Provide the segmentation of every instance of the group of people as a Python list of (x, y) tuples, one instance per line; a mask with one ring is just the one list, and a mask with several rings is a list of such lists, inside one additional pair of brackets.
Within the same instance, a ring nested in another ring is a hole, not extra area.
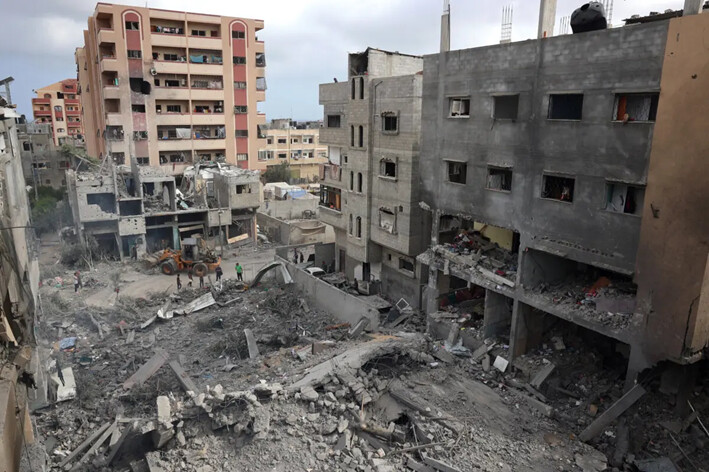
[[(237, 263), (236, 261), (235, 268), (237, 276), (237, 280), (243, 281), (243, 268), (238, 261)], [(187, 287), (191, 288), (193, 284), (193, 270), (191, 266), (187, 271), (188, 283)], [(216, 279), (217, 283), (221, 281), (223, 274), (223, 270), (221, 266), (217, 266), (215, 270)], [(176, 277), (177, 290), (182, 290), (182, 284), (179, 272)], [(199, 275), (199, 284), (200, 288), (204, 288), (204, 274)]]

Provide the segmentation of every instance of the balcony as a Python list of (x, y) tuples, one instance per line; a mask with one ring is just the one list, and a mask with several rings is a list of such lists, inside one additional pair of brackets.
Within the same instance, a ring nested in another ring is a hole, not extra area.
[(82, 123), (79, 121), (68, 121), (66, 123), (68, 127), (73, 128), (81, 127)]
[(340, 128), (321, 128), (319, 132), (319, 138), (320, 144), (325, 145), (330, 145), (334, 146), (345, 147), (349, 145), (347, 128), (342, 127)]
[(123, 119), (122, 115), (118, 112), (115, 112), (111, 113), (106, 113), (106, 122), (107, 126), (120, 126), (122, 125), (124, 120)]
[(157, 100), (189, 100), (190, 96), (190, 92), (188, 88), (184, 87), (154, 87), (154, 98)]
[(170, 47), (183, 48), (187, 48), (187, 38), (183, 35), (170, 34), (162, 33), (152, 32), (150, 39), (154, 47), (159, 46)]
[(223, 64), (214, 64), (194, 63), (190, 63), (189, 69), (191, 74), (196, 75), (208, 75), (221, 74)]
[(32, 104), (41, 105), (50, 105), (51, 100), (47, 98), (33, 98), (32, 100)]
[(65, 113), (66, 113), (67, 116), (80, 116), (81, 112), (79, 109), (73, 110), (69, 110), (67, 109)]
[(103, 91), (103, 98), (106, 99), (120, 99), (120, 92), (119, 87), (115, 86), (104, 86)]
[(80, 100), (78, 99), (66, 99), (64, 100), (66, 105), (80, 105)]
[(221, 89), (212, 89), (192, 88), (190, 93), (192, 100), (216, 101), (223, 100), (224, 96), (224, 91)]
[(100, 65), (100, 72), (118, 72), (118, 60), (114, 57), (109, 56), (105, 56), (101, 58)]
[(189, 147), (190, 145), (189, 141), (187, 140), (175, 138), (170, 138), (166, 139), (159, 139), (157, 145), (159, 152), (168, 151), (176, 151), (187, 152), (191, 153), (191, 151), (184, 151), (186, 147)]
[(117, 34), (114, 29), (102, 28), (98, 31), (98, 44), (105, 43), (116, 43)]
[(189, 36), (188, 40), (188, 44), (191, 49), (221, 49), (222, 47), (221, 37), (211, 37), (193, 36)]
[(195, 125), (225, 125), (225, 118), (224, 113), (220, 114), (192, 113), (192, 123)]
[(33, 110), (33, 113), (35, 117), (42, 116), (51, 116), (51, 110)]
[(186, 113), (167, 113), (164, 112), (156, 114), (156, 121), (157, 125), (176, 126), (184, 126), (189, 127), (191, 119), (190, 114)]
[(171, 61), (155, 60), (153, 66), (158, 74), (186, 74), (188, 71), (188, 65), (186, 61)]
[(195, 139), (193, 143), (194, 148), (197, 153), (201, 151), (212, 150), (223, 150), (226, 146), (226, 142), (224, 138), (212, 138), (210, 139)]

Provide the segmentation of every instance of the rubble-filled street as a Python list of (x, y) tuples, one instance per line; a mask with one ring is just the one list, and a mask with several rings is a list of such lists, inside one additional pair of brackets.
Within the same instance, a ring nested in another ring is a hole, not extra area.
[[(690, 415), (678, 418), (673, 404), (676, 387), (666, 375), (651, 374), (624, 396), (622, 355), (583, 330), (561, 323), (550, 331), (541, 347), (506, 364), (507, 338), (487, 338), (473, 351), (457, 343), (455, 330), (447, 340), (433, 341), (420, 323), (403, 323), (393, 330), (364, 331), (365, 323), (352, 326), (317, 308), (277, 271), (270, 271), (255, 287), (232, 278), (177, 290), (169, 277), (133, 264), (119, 266), (101, 263), (83, 275), (83, 287), (77, 292), (56, 280), (70, 280), (71, 269), (52, 264), (42, 290), (44, 313), (39, 324), (40, 344), (50, 364), (50, 397), (47, 405), (34, 410), (37, 438), (23, 462), (27, 470), (39, 470), (37, 463), (47, 463), (46, 470), (193, 471), (247, 470), (252, 471), (413, 471), (671, 470), (669, 461), (699, 470), (706, 457), (703, 447), (709, 437), (702, 421), (709, 409), (701, 381), (690, 399)], [(86, 304), (109, 287), (124, 285), (137, 274), (143, 285), (102, 304)], [(464, 324), (464, 330), (475, 331), (475, 325)], [(382, 315), (383, 327), (392, 315)]]

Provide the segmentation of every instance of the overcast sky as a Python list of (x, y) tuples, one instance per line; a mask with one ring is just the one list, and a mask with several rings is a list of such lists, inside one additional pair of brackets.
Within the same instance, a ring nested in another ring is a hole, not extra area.
[[(297, 119), (320, 119), (322, 114), (318, 101), (318, 84), (346, 78), (346, 53), (364, 50), (368, 46), (411, 54), (435, 53), (439, 46), (440, 17), (443, 1), (435, 0), (148, 0), (149, 7), (264, 19), (266, 28), (257, 35), (265, 41), (267, 60), (267, 101), (260, 106), (268, 119), (292, 116)], [(97, 2), (89, 0), (0, 0), (3, 34), (0, 44), (0, 78), (13, 76), (12, 97), (21, 112), (31, 116), (32, 90), (69, 77), (76, 77), (73, 49), (83, 45), (83, 29)], [(451, 0), (452, 20), (452, 50), (499, 43), (502, 5), (514, 4), (513, 42), (536, 37), (539, 2), (535, 0)], [(630, 15), (683, 8), (683, 0), (614, 0), (613, 24), (617, 24)], [(583, 0), (558, 0), (556, 34), (560, 20), (582, 4)], [(125, 4), (145, 6), (146, 1), (126, 0)]]

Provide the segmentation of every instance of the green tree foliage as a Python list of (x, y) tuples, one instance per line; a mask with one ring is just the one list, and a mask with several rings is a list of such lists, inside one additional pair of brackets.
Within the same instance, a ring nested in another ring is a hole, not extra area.
[(33, 225), (38, 234), (57, 230), (61, 227), (63, 223), (71, 221), (71, 215), (68, 203), (65, 199), (64, 191), (55, 189), (47, 186), (38, 186), (36, 198), (34, 192), (29, 193)]
[(262, 180), (264, 183), (285, 182), (289, 182), (291, 175), (290, 170), (290, 166), (285, 162), (277, 165), (268, 166), (266, 171), (262, 175)]

